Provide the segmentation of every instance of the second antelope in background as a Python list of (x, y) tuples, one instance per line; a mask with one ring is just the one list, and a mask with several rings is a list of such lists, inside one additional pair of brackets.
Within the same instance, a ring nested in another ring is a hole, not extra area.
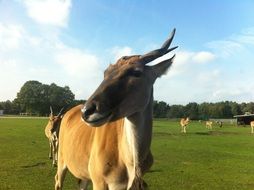
[(254, 121), (252, 121), (250, 122), (251, 130), (252, 135), (254, 132)]
[(181, 130), (182, 133), (186, 133), (186, 128), (189, 123), (189, 117), (185, 118), (183, 118), (180, 120)]
[(213, 122), (211, 121), (206, 121), (206, 128), (208, 129), (212, 129)]
[(51, 105), (50, 107), (50, 111), (49, 120), (45, 128), (45, 134), (49, 141), (49, 149), (50, 147), (49, 154), (49, 158), (52, 159), (53, 159), (53, 166), (55, 166), (57, 165), (58, 147), (58, 138), (60, 126), (61, 121), (63, 114), (62, 116), (63, 107), (58, 114), (59, 115), (54, 116), (53, 111)]

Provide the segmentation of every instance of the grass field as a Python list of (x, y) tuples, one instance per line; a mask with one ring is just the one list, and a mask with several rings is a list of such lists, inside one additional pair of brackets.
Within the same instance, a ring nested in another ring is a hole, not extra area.
[[(187, 134), (180, 134), (180, 130), (178, 122), (162, 120), (155, 120), (152, 146), (152, 150), (155, 160), (154, 164), (150, 172), (145, 175), (145, 179), (151, 190), (183, 190), (187, 189), (204, 190), (208, 189), (215, 190), (231, 190), (235, 189), (240, 190), (254, 189), (254, 135), (250, 135), (250, 127), (236, 127), (232, 125), (224, 125), (223, 128), (216, 127), (211, 131), (205, 129), (204, 124), (192, 121), (187, 129)], [(44, 127), (47, 123), (47, 119), (26, 119), (0, 118), (0, 190), (14, 189), (29, 190), (49, 190), (54, 188), (54, 177), (56, 169), (51, 167), (51, 160), (48, 159), (48, 142), (44, 134)], [(76, 179), (69, 174), (66, 178), (64, 186), (64, 190), (76, 189)]]

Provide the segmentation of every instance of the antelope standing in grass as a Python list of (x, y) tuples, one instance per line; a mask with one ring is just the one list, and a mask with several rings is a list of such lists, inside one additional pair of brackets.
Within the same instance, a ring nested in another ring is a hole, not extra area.
[(142, 177), (149, 169), (153, 163), (153, 157), (150, 150), (152, 135), (153, 85), (157, 78), (164, 74), (172, 64), (174, 56), (155, 65), (151, 66), (147, 66), (146, 64), (164, 55), (178, 47), (169, 48), (175, 33), (175, 28), (170, 36), (162, 46), (161, 48), (142, 55), (125, 56), (119, 59), (115, 64), (111, 65), (105, 70), (103, 81), (87, 101), (84, 105), (80, 105), (73, 108), (64, 115), (60, 128), (59, 141), (59, 152), (57, 173), (55, 177), (55, 189), (58, 190), (62, 189), (64, 179), (67, 169), (80, 181), (80, 189), (86, 190), (89, 182), (92, 181), (94, 190), (109, 190), (144, 189), (145, 184)]
[(217, 123), (221, 129), (223, 125), (223, 122), (221, 121), (216, 121), (216, 125)]
[(181, 131), (182, 133), (186, 133), (186, 128), (189, 123), (189, 117), (185, 118), (182, 118), (180, 121)]
[(254, 121), (252, 121), (250, 122), (251, 130), (252, 135), (254, 132)]
[(50, 112), (51, 112), (49, 116), (49, 120), (45, 128), (45, 134), (49, 141), (49, 158), (53, 160), (53, 166), (56, 166), (57, 164), (57, 160), (58, 154), (57, 156), (58, 148), (58, 141), (59, 129), (61, 121), (62, 115), (61, 116), (63, 109), (61, 109), (61, 110), (57, 116), (54, 116), (53, 111), (51, 105), (50, 107)]
[(206, 121), (205, 125), (206, 123), (206, 128), (208, 129), (212, 129), (213, 122), (211, 121)]

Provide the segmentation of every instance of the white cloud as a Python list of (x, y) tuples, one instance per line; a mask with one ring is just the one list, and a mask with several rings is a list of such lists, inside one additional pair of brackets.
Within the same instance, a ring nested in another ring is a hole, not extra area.
[(207, 47), (212, 49), (216, 54), (217, 55), (221, 57), (226, 58), (237, 52), (241, 51), (243, 49), (243, 45), (240, 43), (235, 41), (227, 40), (217, 40), (219, 41), (214, 41), (207, 43)]
[(241, 42), (239, 43), (254, 45), (254, 35), (253, 34), (251, 35), (245, 35), (239, 36), (237, 37), (237, 41)]
[(192, 56), (194, 57), (192, 58), (193, 62), (200, 63), (206, 63), (211, 61), (214, 60), (215, 56), (215, 55), (210, 52), (200, 51), (202, 52), (198, 52)]
[[(171, 67), (169, 73), (168, 71), (167, 77), (171, 77), (176, 76), (181, 74), (182, 75), (192, 72), (193, 69), (196, 69), (197, 64), (204, 63), (202, 64), (208, 63), (213, 61), (216, 57), (213, 53), (204, 51), (197, 52), (185, 51), (177, 51), (176, 54), (174, 61)], [(155, 64), (160, 62), (163, 60), (168, 59), (173, 56), (171, 55), (173, 54), (168, 54), (158, 59), (152, 64)]]
[(176, 56), (172, 65), (169, 72), (168, 72), (167, 76), (170, 77), (176, 76), (182, 74), (188, 70), (187, 67), (189, 67), (190, 64), (192, 64), (191, 61), (194, 54), (193, 52), (181, 51), (183, 52), (177, 52)]
[(3, 51), (11, 50), (19, 48), (20, 44), (20, 42), (22, 38), (24, 31), (23, 27), (18, 25), (8, 24), (6, 24), (0, 23), (0, 50)]
[(28, 39), (28, 43), (32, 46), (37, 46), (37, 47), (41, 44), (43, 40), (41, 38), (37, 37), (29, 37)]
[(68, 19), (70, 11), (71, 5), (71, 0), (25, 0), (23, 1), (27, 9), (28, 14), (32, 19), (41, 24), (44, 24), (56, 26), (63, 27), (67, 26)]
[[(219, 76), (220, 72), (218, 69), (203, 72), (202, 69), (205, 67), (210, 67), (214, 64), (208, 64), (215, 60), (216, 56), (211, 52), (201, 51), (196, 52), (192, 51), (176, 51), (176, 56), (174, 61), (169, 71), (166, 76), (161, 77), (155, 84), (155, 99), (164, 101), (168, 102), (172, 104), (186, 104), (189, 102), (197, 101), (198, 102), (206, 101), (207, 97), (210, 97), (209, 92), (205, 93), (204, 92), (207, 86), (210, 81), (214, 82), (216, 77)], [(155, 61), (157, 63), (165, 59), (171, 58), (169, 57), (173, 56), (169, 54)]]
[(17, 93), (20, 87), (20, 83), (22, 83), (21, 76), (21, 68), (19, 68), (18, 62), (17, 60), (12, 58), (6, 59), (1, 58), (1, 54), (0, 56), (0, 79), (1, 77), (0, 84), (0, 101), (11, 100), (12, 100), (16, 97), (16, 93)]
[(113, 54), (114, 60), (115, 61), (116, 61), (123, 56), (133, 55), (134, 54), (132, 48), (126, 46), (124, 47), (122, 47), (116, 46), (112, 48), (111, 51), (112, 56)]
[[(58, 39), (55, 38), (51, 39), (42, 35), (34, 35), (24, 29), (23, 27), (9, 24), (5, 25), (0, 22), (0, 75), (2, 80), (0, 82), (0, 95), (1, 93), (0, 102), (9, 99), (13, 100), (23, 84), (29, 80), (37, 80), (43, 83), (48, 84), (54, 82), (59, 85), (63, 86), (68, 85), (77, 96), (75, 97), (80, 99), (88, 98), (98, 85), (103, 75), (97, 56), (87, 52), (83, 49), (73, 48), (64, 44)], [(6, 82), (6, 81), (8, 81), (8, 86)]]
[(210, 70), (203, 72), (202, 72), (199, 74), (198, 74), (196, 79), (198, 79), (196, 80), (201, 82), (197, 85), (201, 85), (205, 83), (209, 83), (211, 82), (215, 83), (216, 79), (222, 74), (220, 70), (216, 69), (212, 70)]
[(210, 97), (213, 102), (217, 102), (223, 100), (236, 101), (236, 100), (240, 102), (246, 102), (253, 101), (254, 95), (253, 91), (252, 91), (249, 89), (241, 87), (230, 87), (232, 88), (227, 87), (223, 86), (225, 87), (214, 89), (215, 90), (211, 93), (211, 97)]
[(56, 62), (65, 69), (66, 73), (73, 77), (82, 78), (92, 78), (97, 75), (100, 71), (98, 58), (94, 55), (83, 52), (79, 49), (72, 48), (68, 47), (64, 47), (58, 50), (57, 51), (55, 57)]
[(248, 45), (254, 46), (254, 27), (252, 28), (243, 29), (239, 34), (233, 34), (225, 39), (213, 41), (206, 44), (208, 48), (211, 48), (216, 54), (216, 55), (226, 58), (239, 52), (244, 51), (245, 48), (248, 49)]
[(235, 40), (243, 44), (247, 44), (254, 45), (254, 27), (250, 28), (247, 28), (242, 30), (241, 34), (235, 35), (234, 35), (230, 38), (233, 40)]
[(70, 86), (71, 89), (76, 96), (74, 96), (78, 99), (87, 99), (93, 92), (98, 86), (103, 77), (103, 73), (101, 69), (99, 60), (95, 54), (88, 53), (83, 50), (66, 46), (62, 44), (57, 46), (55, 50), (54, 57), (55, 62), (58, 64), (59, 70), (63, 69), (62, 75), (66, 85)]

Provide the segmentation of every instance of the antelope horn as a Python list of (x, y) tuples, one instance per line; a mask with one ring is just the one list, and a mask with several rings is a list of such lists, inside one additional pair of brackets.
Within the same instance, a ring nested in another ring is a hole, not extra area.
[(63, 109), (64, 111), (64, 106), (60, 111), (57, 116), (58, 118), (62, 113)]
[(53, 115), (53, 110), (51, 106), (50, 107), (50, 111), (51, 113), (49, 114)]
[(157, 49), (145, 54), (140, 56), (140, 58), (142, 62), (142, 63), (146, 64), (160, 57), (177, 48), (178, 46), (170, 48), (169, 47), (174, 37), (176, 29), (174, 28), (169, 37), (164, 43), (161, 48)]

